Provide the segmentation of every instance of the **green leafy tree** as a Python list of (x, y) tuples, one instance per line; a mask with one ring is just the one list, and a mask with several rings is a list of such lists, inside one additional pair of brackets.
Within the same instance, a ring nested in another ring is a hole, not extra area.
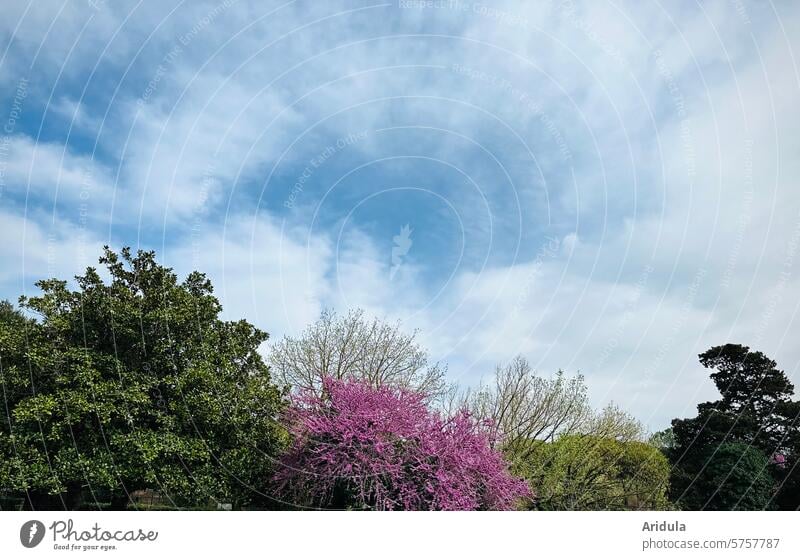
[(770, 508), (774, 490), (774, 480), (770, 473), (768, 459), (760, 450), (742, 443), (728, 443), (717, 446), (705, 446), (702, 453), (693, 457), (694, 463), (678, 475), (685, 478), (694, 477), (687, 486), (688, 490), (680, 498), (681, 508), (692, 510), (760, 510)]
[(150, 488), (177, 507), (214, 507), (214, 503), (230, 503), (235, 507), (261, 503), (266, 499), (259, 491), (273, 469), (273, 459), (286, 444), (286, 433), (275, 420), (283, 407), (283, 393), (271, 382), (268, 368), (257, 351), (268, 335), (245, 321), (221, 321), (221, 307), (206, 276), (194, 271), (180, 283), (173, 271), (158, 264), (152, 252), (121, 250), (121, 256), (107, 249), (99, 262), (106, 266), (110, 280), (105, 282), (95, 268), (88, 268), (73, 291), (62, 279), (37, 282), (42, 294), (19, 300), (24, 315), (5, 304), (0, 311), (0, 384), (4, 393), (5, 408), (0, 431), (0, 488), (24, 497), (29, 508), (77, 508), (86, 503), (109, 502), (114, 509), (124, 507), (131, 492)]
[[(710, 507), (723, 503), (711, 495), (728, 495), (729, 488), (717, 488), (708, 482), (709, 470), (727, 466), (736, 471), (738, 478), (743, 465), (717, 460), (717, 451), (727, 444), (739, 444), (754, 450), (741, 457), (743, 461), (748, 457), (749, 467), (761, 463), (754, 458), (754, 452), (768, 463), (762, 466), (773, 482), (771, 499), (761, 506), (759, 501), (743, 500), (738, 509), (748, 504), (759, 509), (766, 507), (796, 509), (800, 504), (798, 500), (798, 420), (800, 404), (792, 399), (794, 387), (775, 362), (762, 353), (736, 343), (711, 348), (699, 356), (702, 365), (714, 371), (710, 375), (721, 394), (720, 400), (698, 404), (698, 415), (693, 418), (672, 420), (674, 442), (669, 454), (673, 464), (672, 495), (681, 507), (694, 508), (708, 503)], [(730, 478), (712, 477), (715, 482), (730, 485), (739, 479), (732, 474)], [(758, 473), (749, 473), (754, 483), (762, 481)]]
[(668, 454), (673, 450), (676, 444), (674, 433), (670, 427), (661, 431), (652, 434), (648, 439), (648, 443), (662, 451), (663, 453)]
[(587, 435), (563, 435), (553, 442), (535, 441), (529, 443), (530, 449), (521, 455), (522, 460), (513, 461), (512, 472), (527, 479), (536, 497), (530, 507), (545, 510), (586, 510), (669, 509), (670, 505), (666, 498), (669, 478), (669, 464), (666, 458), (659, 450), (648, 444), (636, 441), (622, 441), (612, 438)]

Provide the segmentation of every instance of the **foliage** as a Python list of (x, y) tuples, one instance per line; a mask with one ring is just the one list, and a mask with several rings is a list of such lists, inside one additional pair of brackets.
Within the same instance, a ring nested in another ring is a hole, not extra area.
[(726, 443), (717, 447), (710, 445), (704, 447), (701, 454), (693, 455), (691, 463), (685, 462), (678, 468), (673, 476), (676, 486), (673, 490), (684, 489), (677, 497), (682, 508), (692, 510), (754, 510), (771, 509), (774, 481), (770, 473), (768, 459), (760, 450), (742, 443)]
[[(696, 507), (707, 502), (716, 504), (714, 495), (725, 492), (707, 484), (707, 458), (716, 456), (715, 451), (726, 444), (738, 444), (758, 450), (759, 459), (749, 458), (746, 466), (753, 466), (774, 456), (780, 456), (785, 460), (779, 465), (770, 465), (763, 469), (773, 476), (773, 496), (769, 506), (795, 510), (800, 504), (798, 493), (798, 456), (800, 403), (792, 400), (794, 387), (783, 372), (777, 369), (777, 364), (760, 352), (752, 351), (746, 346), (727, 344), (711, 348), (700, 356), (701, 364), (713, 370), (710, 376), (721, 393), (720, 400), (698, 404), (698, 414), (695, 418), (673, 420), (672, 425), (675, 441), (670, 457), (674, 466), (672, 492), (682, 507)], [(730, 469), (746, 468), (735, 463), (730, 463)], [(729, 465), (714, 459), (713, 465)], [(752, 473), (748, 476), (760, 482), (759, 477)]]
[(527, 492), (526, 485), (509, 474), (501, 455), (489, 448), (485, 426), (464, 410), (448, 418), (427, 408), (424, 394), (412, 390), (382, 386), (376, 388), (362, 382), (325, 379), (323, 394), (307, 390), (298, 397), (289, 411), (289, 419), (295, 442), (274, 479), (279, 493), (285, 500), (300, 506), (345, 509), (406, 510), (478, 510), (511, 509)]
[(607, 437), (574, 434), (561, 436), (553, 442), (539, 441), (529, 442), (530, 450), (512, 463), (512, 471), (528, 480), (537, 498), (530, 503), (532, 508), (546, 510), (587, 510), (668, 509), (670, 505), (666, 498), (669, 479), (669, 465), (666, 458), (659, 450), (648, 444), (636, 441), (622, 441)]
[(285, 337), (271, 348), (270, 363), (278, 379), (297, 391), (321, 391), (324, 378), (355, 380), (376, 387), (386, 386), (412, 389), (421, 392), (431, 399), (442, 396), (447, 390), (444, 369), (437, 364), (428, 364), (428, 353), (416, 341), (417, 331), (408, 334), (401, 331), (399, 324), (390, 324), (377, 319), (367, 320), (362, 310), (356, 310), (341, 318), (332, 311), (324, 311), (319, 319), (297, 338)]
[(649, 444), (657, 448), (667, 455), (676, 447), (675, 435), (671, 427), (651, 434), (648, 440)]
[(270, 475), (273, 457), (285, 446), (286, 432), (274, 421), (282, 408), (282, 394), (270, 381), (269, 370), (256, 350), (268, 335), (245, 321), (220, 321), (221, 307), (206, 276), (194, 271), (180, 284), (171, 269), (158, 265), (152, 252), (122, 250), (122, 258), (107, 248), (100, 262), (106, 266), (111, 283), (105, 283), (94, 267), (77, 279), (77, 290), (70, 290), (65, 280), (38, 281), (41, 296), (19, 299), (24, 314), (4, 307), (0, 316), (0, 378), (8, 411), (0, 425), (0, 487), (25, 495), (30, 507), (77, 508), (83, 501), (100, 502), (107, 498), (115, 508), (124, 507), (130, 492), (152, 487), (177, 507), (225, 502), (238, 506), (261, 500), (254, 488)]
[(465, 397), (469, 407), (477, 417), (492, 419), (492, 444), (519, 460), (524, 459), (524, 454), (532, 452), (531, 441), (553, 441), (560, 436), (574, 434), (592, 435), (597, 437), (631, 440), (641, 437), (642, 427), (638, 422), (613, 404), (599, 411), (593, 410), (589, 403), (587, 388), (583, 376), (568, 377), (560, 370), (552, 379), (537, 376), (525, 358), (517, 357), (509, 365), (496, 367), (493, 385), (483, 387)]

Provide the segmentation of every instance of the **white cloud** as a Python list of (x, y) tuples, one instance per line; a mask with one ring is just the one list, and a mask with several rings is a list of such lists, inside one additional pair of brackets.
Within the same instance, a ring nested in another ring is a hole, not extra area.
[(9, 137), (8, 154), (4, 161), (3, 178), (10, 193), (22, 197), (28, 196), (39, 197), (50, 203), (61, 201), (72, 207), (80, 201), (106, 202), (111, 198), (114, 181), (109, 170), (90, 156), (77, 153), (61, 144), (49, 142), (38, 142), (26, 135), (20, 134)]
[(275, 336), (300, 330), (317, 317), (322, 308), (328, 288), (325, 277), (332, 263), (330, 243), (323, 237), (309, 237), (301, 230), (267, 217), (256, 220), (250, 215), (232, 214), (221, 229), (209, 229), (201, 225), (179, 243), (171, 245), (162, 258), (163, 262), (182, 274), (197, 270), (207, 273), (214, 284), (216, 294), (222, 303), (225, 317), (232, 319), (245, 317)]
[(83, 272), (87, 266), (95, 265), (104, 244), (93, 231), (51, 215), (20, 215), (3, 210), (0, 213), (0, 229), (3, 233), (3, 242), (0, 246), (0, 261), (3, 265), (0, 269), (0, 284), (3, 288), (2, 297), (14, 300), (21, 294), (31, 294), (32, 282), (47, 278), (58, 278), (71, 280), (73, 276)]

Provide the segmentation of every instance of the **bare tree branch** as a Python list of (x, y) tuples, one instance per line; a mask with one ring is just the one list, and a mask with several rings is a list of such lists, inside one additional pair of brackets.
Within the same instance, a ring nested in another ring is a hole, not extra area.
[(449, 389), (445, 379), (445, 368), (436, 363), (428, 364), (428, 352), (418, 344), (416, 331), (409, 334), (402, 331), (399, 323), (391, 324), (376, 318), (366, 319), (361, 309), (351, 311), (342, 318), (332, 311), (324, 311), (318, 320), (297, 338), (285, 337), (273, 346), (269, 355), (269, 360), (277, 379), (295, 390), (321, 391), (323, 378), (328, 377), (339, 379), (356, 379), (377, 387), (385, 385), (412, 389), (422, 392), (433, 400), (445, 396)]
[(562, 435), (581, 434), (625, 440), (639, 439), (643, 436), (641, 424), (612, 404), (597, 413), (589, 405), (587, 389), (583, 376), (567, 377), (560, 370), (552, 379), (536, 376), (525, 357), (517, 357), (505, 366), (496, 366), (493, 386), (484, 386), (473, 392), (467, 394), (464, 400), (475, 415), (493, 421), (493, 444), (512, 454), (524, 454), (533, 447), (529, 444), (534, 441), (553, 441)]

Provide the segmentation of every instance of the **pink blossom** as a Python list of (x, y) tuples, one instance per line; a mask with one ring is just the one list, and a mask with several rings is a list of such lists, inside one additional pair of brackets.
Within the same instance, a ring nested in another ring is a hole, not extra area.
[(527, 485), (509, 474), (501, 454), (489, 447), (486, 424), (463, 410), (449, 418), (428, 409), (421, 394), (412, 391), (383, 387), (377, 389), (357, 382), (326, 379), (322, 396), (306, 393), (297, 397), (287, 413), (294, 441), (274, 478), (277, 490), (283, 499), (303, 506), (390, 510), (512, 510), (519, 499), (530, 494)]
[(785, 455), (781, 453), (776, 452), (771, 456), (770, 462), (778, 467), (784, 467), (786, 463)]

